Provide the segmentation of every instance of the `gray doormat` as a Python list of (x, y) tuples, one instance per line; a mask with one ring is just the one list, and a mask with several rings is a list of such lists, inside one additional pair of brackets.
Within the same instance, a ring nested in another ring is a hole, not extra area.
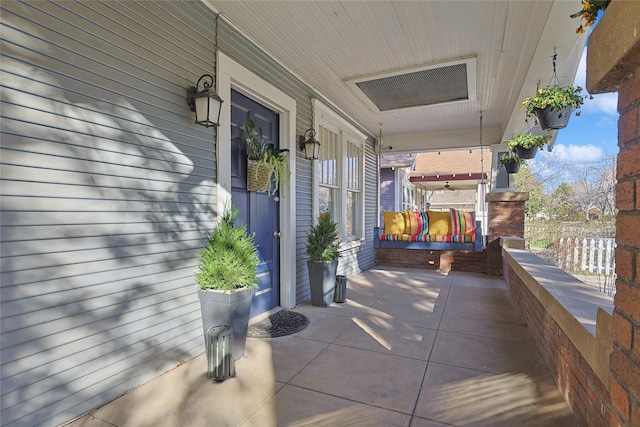
[(270, 338), (288, 335), (301, 331), (309, 324), (308, 318), (302, 314), (285, 309), (283, 309), (271, 315), (265, 319), (249, 326), (247, 333), (247, 337), (260, 338)]

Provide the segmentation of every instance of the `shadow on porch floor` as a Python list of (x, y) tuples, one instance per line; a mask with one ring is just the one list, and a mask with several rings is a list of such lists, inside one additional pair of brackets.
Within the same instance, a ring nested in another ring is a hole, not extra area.
[(571, 426), (577, 424), (539, 353), (502, 280), (481, 274), (392, 268), (374, 268), (349, 279), (346, 303), (321, 308), (303, 304), (294, 309), (309, 317), (310, 325), (298, 334), (269, 339), (248, 338), (245, 356), (236, 362), (236, 376), (217, 384), (207, 381), (204, 355), (170, 371), (72, 423), (71, 427), (88, 426), (386, 426)]

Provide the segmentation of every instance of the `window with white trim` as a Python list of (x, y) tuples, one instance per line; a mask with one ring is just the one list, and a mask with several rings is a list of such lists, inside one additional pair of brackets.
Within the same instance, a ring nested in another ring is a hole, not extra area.
[(317, 138), (320, 143), (319, 161), (315, 164), (315, 183), (316, 197), (314, 201), (316, 217), (319, 213), (330, 212), (339, 227), (341, 240), (345, 242), (359, 240), (364, 238), (364, 193), (363, 189), (364, 173), (364, 145), (366, 136), (354, 128), (318, 101), (314, 99), (314, 116)]

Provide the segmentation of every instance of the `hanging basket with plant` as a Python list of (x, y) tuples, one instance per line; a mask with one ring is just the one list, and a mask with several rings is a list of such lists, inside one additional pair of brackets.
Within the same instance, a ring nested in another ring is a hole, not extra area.
[(522, 159), (533, 159), (539, 148), (540, 148), (547, 144), (551, 137), (547, 134), (539, 135), (528, 133), (524, 133), (515, 136), (508, 140), (504, 141), (509, 149), (517, 154), (518, 157)]
[(519, 157), (514, 151), (510, 153), (505, 153), (500, 156), (500, 162), (505, 168), (509, 174), (514, 174), (518, 172), (521, 164), (525, 164), (525, 160)]
[[(249, 120), (241, 127), (247, 136), (246, 140), (247, 146), (247, 190), (253, 192), (266, 192), (270, 195), (274, 194), (283, 185), (287, 185), (290, 174), (289, 163), (286, 153), (289, 149), (279, 149), (272, 143), (267, 143), (263, 133), (262, 128), (256, 128), (253, 121)], [(273, 185), (271, 185), (271, 180), (273, 176)]]
[[(583, 103), (585, 97), (579, 94), (584, 90), (580, 87), (571, 85), (564, 87), (556, 84), (538, 90), (534, 97), (527, 97), (522, 104), (522, 109), (526, 111), (527, 119), (535, 115), (537, 119), (537, 123), (541, 126), (543, 130), (557, 129), (561, 129), (567, 126), (571, 114), (574, 110), (578, 110)], [(576, 111), (576, 115), (579, 115), (579, 111)]]

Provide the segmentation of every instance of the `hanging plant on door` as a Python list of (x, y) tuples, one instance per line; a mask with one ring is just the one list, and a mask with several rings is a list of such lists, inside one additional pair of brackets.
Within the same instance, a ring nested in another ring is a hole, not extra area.
[(277, 148), (274, 143), (267, 143), (263, 133), (262, 128), (256, 128), (253, 121), (249, 120), (241, 127), (247, 136), (246, 140), (247, 146), (247, 190), (254, 192), (266, 192), (270, 195), (274, 194), (282, 185), (287, 186), (290, 173), (289, 163), (286, 154), (289, 150)]

